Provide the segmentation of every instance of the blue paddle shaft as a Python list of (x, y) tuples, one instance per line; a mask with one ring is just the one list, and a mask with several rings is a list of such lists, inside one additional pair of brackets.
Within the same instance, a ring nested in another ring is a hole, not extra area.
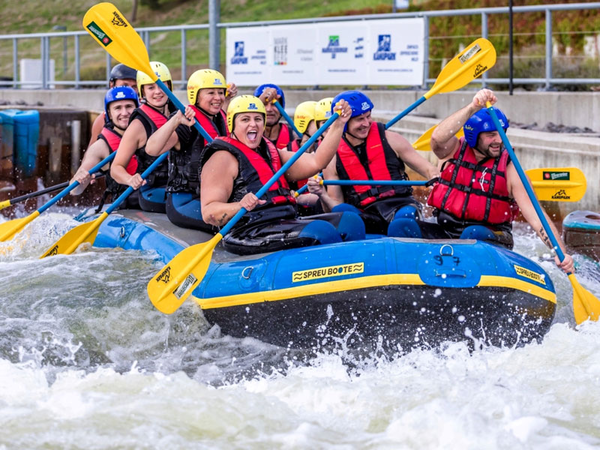
[(388, 129), (401, 119), (411, 112), (424, 102), (427, 99), (423, 96), (406, 109), (391, 120), (385, 125), (385, 129)]
[(277, 100), (276, 101), (275, 99), (274, 104), (280, 113), (291, 127), (298, 137), (301, 137), (302, 135), (296, 127), (293, 121), (282, 106)]
[(430, 182), (427, 180), (416, 181), (406, 180), (324, 180), (322, 184), (327, 185), (371, 185), (394, 186), (423, 186)]
[[(113, 203), (106, 211), (107, 214), (111, 214), (114, 210), (118, 208), (123, 201), (134, 191), (133, 187), (129, 186)], [(165, 152), (156, 159), (141, 175), (142, 179), (146, 179), (168, 156), (169, 152)]]
[[(67, 195), (80, 184), (77, 180), (76, 182), (71, 183), (68, 187), (55, 196), (55, 197), (38, 209), (38, 211), (40, 214), (52, 206), (63, 198)], [(89, 170), (89, 174), (91, 175), (97, 172), (105, 165), (113, 160), (116, 155), (116, 152), (111, 152), (111, 154), (91, 169)]]
[(565, 259), (565, 256), (561, 249), (555, 236), (547, 220), (531, 186), (518, 160), (503, 128), (492, 106), (489, 106), (488, 110), (500, 135), (504, 145), (508, 152), (512, 161), (525, 188), (538, 216), (561, 262)]
[[(156, 83), (181, 112), (184, 113), (185, 107), (179, 100), (161, 80), (157, 79)], [(204, 138), (208, 144), (214, 140), (212, 138), (196, 120), (194, 126), (196, 129)]]
[[(294, 163), (330, 126), (339, 117), (339, 113), (334, 113), (320, 129), (296, 152), (269, 180), (256, 194), (256, 197), (260, 199), (269, 189)], [(223, 236), (228, 233), (239, 220), (247, 211), (243, 206), (222, 229), (218, 232)]]

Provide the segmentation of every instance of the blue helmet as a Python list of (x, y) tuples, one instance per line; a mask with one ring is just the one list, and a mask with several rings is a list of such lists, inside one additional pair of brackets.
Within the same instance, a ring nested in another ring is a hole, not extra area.
[[(497, 131), (497, 128), (487, 108), (484, 108), (472, 115), (466, 122), (464, 126), (464, 132), (467, 143), (471, 148), (475, 148), (477, 144), (477, 140), (480, 133)], [(504, 113), (499, 109), (495, 107), (492, 107), (496, 114), (500, 123), (505, 131), (509, 126), (508, 120)]]
[(370, 99), (364, 93), (354, 90), (349, 91), (345, 91), (339, 94), (333, 99), (332, 104), (332, 114), (336, 105), (339, 100), (343, 100), (347, 101), (352, 111), (351, 118), (361, 115), (373, 109), (374, 105)]
[(283, 90), (278, 86), (274, 84), (262, 84), (256, 88), (253, 95), (256, 97), (260, 97), (260, 96), (264, 91), (267, 88), (272, 88), (276, 90), (278, 96), (280, 96), (281, 97), (277, 100), (284, 109), (285, 107), (285, 98)]
[(110, 122), (108, 110), (109, 104), (115, 101), (126, 100), (133, 100), (136, 106), (139, 107), (139, 101), (138, 96), (135, 91), (131, 87), (127, 86), (118, 86), (120, 87), (115, 87), (108, 90), (105, 96), (104, 105), (105, 115), (105, 119), (106, 123)]

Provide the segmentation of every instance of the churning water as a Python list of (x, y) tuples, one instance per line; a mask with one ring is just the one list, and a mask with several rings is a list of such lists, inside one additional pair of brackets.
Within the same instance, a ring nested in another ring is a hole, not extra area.
[[(250, 339), (236, 339), (222, 335), (217, 327), (211, 327), (192, 301), (170, 317), (155, 310), (146, 296), (146, 283), (161, 265), (153, 254), (91, 248), (72, 255), (38, 259), (43, 252), (75, 223), (65, 214), (47, 214), (37, 219), (13, 241), (0, 245), (0, 449), (502, 449), (584, 449), (600, 447), (600, 323), (588, 323), (576, 328), (572, 316), (572, 291), (568, 278), (558, 271), (539, 240), (523, 227), (516, 231), (516, 250), (540, 263), (555, 282), (559, 303), (555, 323), (543, 341), (518, 348), (477, 347), (472, 352), (468, 343), (448, 343), (436, 349), (416, 350), (401, 356), (381, 354), (359, 357), (339, 351), (328, 353), (292, 352)], [(579, 258), (578, 280), (596, 296), (600, 296), (600, 271), (595, 264)]]

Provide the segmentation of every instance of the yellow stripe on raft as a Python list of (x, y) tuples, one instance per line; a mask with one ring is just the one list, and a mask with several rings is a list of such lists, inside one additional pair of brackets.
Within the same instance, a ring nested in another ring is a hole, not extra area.
[[(338, 292), (370, 288), (396, 286), (425, 286), (418, 274), (394, 274), (392, 275), (382, 275), (332, 281), (277, 290), (260, 292), (254, 292), (232, 296), (208, 298), (203, 299), (194, 297), (195, 301), (204, 309), (218, 308), (274, 301), (278, 301), (315, 295), (320, 295)], [(556, 304), (556, 294), (526, 281), (508, 277), (494, 276), (482, 276), (480, 282), (476, 287), (496, 287), (513, 289), (525, 292)]]

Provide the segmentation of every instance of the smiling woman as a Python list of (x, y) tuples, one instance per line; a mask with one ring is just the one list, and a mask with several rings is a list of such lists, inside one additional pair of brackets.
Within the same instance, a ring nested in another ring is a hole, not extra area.
[(347, 101), (341, 101), (337, 107), (340, 112), (340, 119), (333, 124), (319, 148), (319, 153), (303, 153), (294, 165), (270, 187), (263, 200), (254, 195), (296, 153), (276, 148), (269, 140), (264, 138), (266, 111), (263, 102), (257, 97), (246, 95), (233, 99), (228, 109), (227, 120), (230, 137), (217, 139), (207, 147), (201, 162), (201, 196), (203, 217), (206, 222), (219, 227), (223, 226), (241, 210), (250, 211), (224, 240), (224, 247), (233, 253), (248, 254), (290, 248), (364, 238), (364, 225), (355, 213), (335, 213), (313, 216), (309, 219), (298, 219), (295, 199), (291, 194), (288, 182), (307, 178), (317, 173), (327, 165), (335, 153), (344, 127), (351, 114)]

